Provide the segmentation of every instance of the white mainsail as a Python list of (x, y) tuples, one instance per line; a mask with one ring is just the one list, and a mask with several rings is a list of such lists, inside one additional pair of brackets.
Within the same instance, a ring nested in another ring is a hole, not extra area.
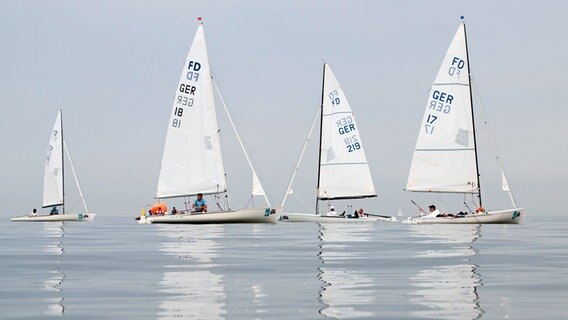
[(43, 207), (62, 205), (64, 201), (63, 198), (63, 155), (62, 132), (61, 109), (58, 113), (55, 123), (52, 130), (47, 149), (44, 173)]
[(479, 193), (477, 174), (473, 121), (467, 53), (465, 39), (465, 25), (461, 23), (447, 52), (431, 89), (413, 157), (406, 190), (428, 192)]
[(227, 189), (219, 137), (211, 75), (203, 27), (199, 25), (181, 74), (172, 108), (162, 160), (157, 193), (157, 198), (162, 198), (193, 195), (198, 193), (209, 194), (223, 192)]
[(354, 115), (342, 89), (329, 66), (324, 63), (324, 76), (322, 109), (320, 171), (318, 195), (319, 199), (331, 199), (354, 198), (372, 197), (376, 195), (371, 175)]

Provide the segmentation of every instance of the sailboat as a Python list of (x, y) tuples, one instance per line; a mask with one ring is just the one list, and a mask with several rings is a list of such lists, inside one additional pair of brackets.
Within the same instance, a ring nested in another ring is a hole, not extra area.
[[(44, 222), (67, 221), (79, 221), (83, 222), (90, 221), (94, 218), (96, 214), (89, 212), (81, 190), (79, 184), (63, 135), (62, 112), (60, 109), (50, 136), (46, 157), (44, 173), (43, 208), (62, 206), (62, 214), (38, 214), (34, 213), (26, 215), (11, 218), (11, 221), (20, 222)], [(64, 166), (64, 156), (63, 158), (64, 149), (67, 156), (84, 206), (85, 212), (72, 214), (65, 212)]]
[(454, 193), (477, 196), (476, 212), (469, 212), (451, 216), (429, 218), (421, 217), (411, 217), (405, 222), (426, 224), (439, 223), (471, 223), (475, 224), (490, 223), (520, 223), (525, 214), (524, 209), (518, 207), (507, 182), (503, 165), (498, 156), (503, 182), (503, 190), (509, 193), (513, 208), (486, 212), (482, 202), (473, 100), (465, 22), (462, 21), (449, 47), (430, 91), (425, 113), (421, 125), (405, 190), (417, 192)]
[[(291, 222), (327, 221), (342, 222), (396, 221), (395, 217), (384, 215), (367, 213), (361, 216), (353, 212), (337, 214), (319, 214), (319, 201), (324, 201), (368, 198), (377, 196), (359, 132), (355, 117), (342, 89), (328, 64), (324, 62), (321, 105), (319, 114), (320, 126), (319, 140), (320, 140), (316, 205), (315, 214), (295, 213), (287, 213), (282, 215), (281, 220)], [(309, 138), (308, 138), (288, 187), (282, 206), (291, 190), (291, 186)]]
[[(185, 197), (186, 198), (200, 194), (217, 196), (228, 193), (226, 181), (215, 108), (213, 85), (203, 27), (200, 17), (199, 24), (178, 83), (170, 117), (162, 160), (157, 190), (157, 199)], [(269, 207), (257, 208), (246, 208), (238, 210), (225, 209), (217, 202), (218, 211), (205, 213), (195, 212), (189, 208), (180, 214), (142, 215), (137, 219), (141, 223), (183, 223), (194, 224), (217, 223), (275, 223), (278, 219), (280, 208), (271, 208), (263, 188), (225, 105), (225, 109), (253, 173), (253, 195), (263, 194)], [(214, 205), (208, 205), (210, 210)], [(227, 200), (226, 207), (230, 207)]]

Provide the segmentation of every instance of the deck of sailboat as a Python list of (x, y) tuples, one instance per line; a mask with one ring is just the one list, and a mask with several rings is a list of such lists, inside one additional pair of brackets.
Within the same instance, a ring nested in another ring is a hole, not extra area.
[(94, 219), (97, 213), (80, 213), (78, 214), (67, 214), (45, 215), (25, 215), (11, 218), (11, 221), (16, 222), (60, 222), (65, 221), (69, 222), (71, 221), (84, 222), (88, 222)]
[(390, 216), (376, 215), (372, 215), (364, 217), (356, 218), (350, 218), (344, 215), (342, 216), (329, 216), (313, 214), (303, 213), (282, 213), (280, 220), (284, 222), (319, 222), (342, 223), (364, 223), (384, 221), (388, 222), (391, 221), (398, 221), (395, 217)]
[(141, 216), (138, 223), (142, 224), (165, 223), (168, 224), (217, 224), (240, 223), (276, 223), (279, 217), (282, 212), (282, 208), (244, 208), (246, 209), (203, 213), (150, 216)]
[(491, 211), (484, 214), (474, 214), (462, 217), (444, 217), (430, 218), (410, 217), (402, 223), (411, 224), (517, 224), (521, 223), (525, 215), (524, 208), (516, 208), (514, 209), (510, 209)]

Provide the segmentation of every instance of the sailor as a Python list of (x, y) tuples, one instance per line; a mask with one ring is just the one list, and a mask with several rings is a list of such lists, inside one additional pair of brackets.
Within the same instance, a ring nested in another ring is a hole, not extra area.
[(50, 212), (50, 215), (58, 215), (59, 213), (57, 207), (54, 206)]
[(192, 205), (192, 207), (195, 212), (201, 212), (206, 213), (207, 211), (207, 206), (206, 201), (203, 197), (203, 195), (202, 193), (198, 193), (197, 196), (197, 198)]
[(431, 218), (436, 218), (439, 214), (440, 216), (440, 211), (436, 209), (436, 206), (434, 205), (430, 205), (429, 208), (430, 213), (426, 214), (424, 212), (420, 207), (421, 214), (425, 214), (421, 217), (424, 218), (428, 219)]
[(327, 214), (327, 216), (337, 216), (337, 212), (335, 210), (334, 206), (330, 206), (330, 210)]

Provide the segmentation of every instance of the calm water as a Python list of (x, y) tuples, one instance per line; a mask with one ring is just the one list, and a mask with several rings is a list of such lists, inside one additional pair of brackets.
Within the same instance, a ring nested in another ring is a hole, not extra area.
[(395, 223), (351, 224), (282, 223), (274, 225), (212, 225), (208, 226), (172, 225), (138, 225), (130, 218), (98, 216), (91, 224), (73, 223), (10, 223), (6, 217), (0, 221), (0, 242), (0, 319), (64, 318), (77, 319), (314, 319), (330, 318), (389, 319), (414, 318), (449, 319), (503, 318), (518, 319), (565, 319), (568, 311), (568, 253), (564, 221), (529, 217), (523, 225), (485, 226), (412, 226)]

